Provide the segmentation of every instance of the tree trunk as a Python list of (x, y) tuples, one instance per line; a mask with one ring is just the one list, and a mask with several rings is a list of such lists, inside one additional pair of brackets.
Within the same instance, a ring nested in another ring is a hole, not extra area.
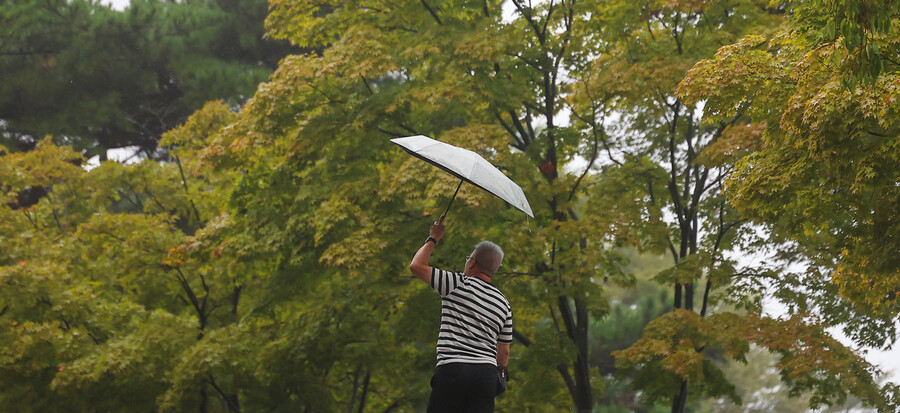
[(360, 384), (360, 377), (361, 365), (358, 365), (354, 373), (354, 380), (350, 398), (347, 408), (347, 413), (352, 413), (355, 405), (357, 394), (359, 390)]
[(371, 375), (368, 370), (365, 377), (363, 381), (363, 386), (362, 393), (360, 397), (359, 407), (356, 413), (363, 413), (368, 392), (369, 383), (370, 381)]
[(583, 300), (575, 299), (575, 311), (574, 318), (568, 296), (558, 296), (558, 305), (569, 337), (575, 345), (577, 350), (577, 355), (574, 365), (574, 378), (568, 377), (568, 370), (564, 368), (559, 369), (568, 386), (575, 405), (578, 412), (593, 412), (593, 399), (590, 376), (588, 337), (588, 310)]
[(685, 380), (683, 380), (680, 385), (680, 390), (678, 395), (673, 401), (671, 412), (674, 413), (684, 413), (685, 411), (688, 394), (688, 382)]
[(201, 399), (200, 402), (200, 407), (199, 411), (202, 413), (207, 413), (208, 411), (208, 397), (206, 389), (206, 386), (204, 385), (200, 392)]

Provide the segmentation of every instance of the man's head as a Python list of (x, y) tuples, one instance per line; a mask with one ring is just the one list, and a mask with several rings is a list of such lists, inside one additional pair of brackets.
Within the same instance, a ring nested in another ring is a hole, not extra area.
[(501, 248), (493, 242), (487, 241), (482, 241), (476, 245), (474, 250), (465, 265), (465, 274), (472, 276), (478, 273), (483, 273), (491, 278), (495, 274), (501, 265), (504, 254)]

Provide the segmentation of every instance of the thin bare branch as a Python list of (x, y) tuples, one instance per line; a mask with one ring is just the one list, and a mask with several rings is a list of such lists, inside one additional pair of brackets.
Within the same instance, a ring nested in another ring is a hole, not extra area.
[(437, 13), (426, 1), (427, 0), (421, 0), (421, 3), (427, 10), (437, 22), (440, 26), (443, 24)]

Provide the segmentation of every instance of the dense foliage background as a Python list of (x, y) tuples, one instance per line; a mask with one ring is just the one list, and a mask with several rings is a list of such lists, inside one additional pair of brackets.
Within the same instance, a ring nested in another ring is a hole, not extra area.
[[(842, 328), (859, 346), (890, 346), (900, 305), (899, 119), (900, 4), (889, 0), (832, 2), (562, 0), (558, 1), (269, 1), (138, 1), (122, 12), (92, 2), (13, 0), (0, 3), (0, 157), (0, 411), (237, 411), (378, 412), (424, 410), (439, 319), (439, 299), (405, 269), (458, 182), (440, 171), (403, 153), (387, 139), (420, 133), (480, 152), (522, 186), (536, 213), (534, 221), (477, 188), (463, 184), (433, 263), (457, 270), (477, 240), (492, 239), (505, 248), (507, 259), (495, 282), (512, 301), (516, 326), (509, 391), (498, 399), (498, 411), (824, 411), (860, 405), (891, 412), (900, 406), (900, 391), (853, 349), (832, 338), (827, 328)], [(143, 161), (83, 168), (86, 158), (128, 145), (143, 153)], [(764, 299), (785, 306), (786, 315), (774, 317), (763, 310)]]

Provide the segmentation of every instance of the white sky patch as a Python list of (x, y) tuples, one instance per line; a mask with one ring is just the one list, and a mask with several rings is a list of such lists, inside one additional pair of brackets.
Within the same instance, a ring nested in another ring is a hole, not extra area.
[(82, 165), (82, 168), (86, 170), (86, 171), (90, 171), (94, 169), (95, 168), (100, 166), (100, 157), (97, 155), (95, 155)]
[(120, 11), (125, 10), (130, 4), (130, 0), (104, 0), (100, 3), (108, 5), (113, 9)]
[(517, 12), (514, 4), (510, 1), (504, 1), (502, 4), (502, 23), (508, 24), (514, 21), (517, 16)]
[(140, 147), (136, 146), (131, 146), (127, 147), (117, 148), (107, 150), (107, 157), (109, 160), (125, 164), (131, 164), (139, 162), (145, 158), (140, 151)]
[[(127, 165), (139, 162), (145, 159), (146, 157), (140, 150), (139, 146), (128, 146), (130, 147), (116, 148), (107, 150), (107, 161), (111, 161), (121, 163)], [(96, 154), (81, 166), (88, 171), (100, 166), (100, 157)]]

